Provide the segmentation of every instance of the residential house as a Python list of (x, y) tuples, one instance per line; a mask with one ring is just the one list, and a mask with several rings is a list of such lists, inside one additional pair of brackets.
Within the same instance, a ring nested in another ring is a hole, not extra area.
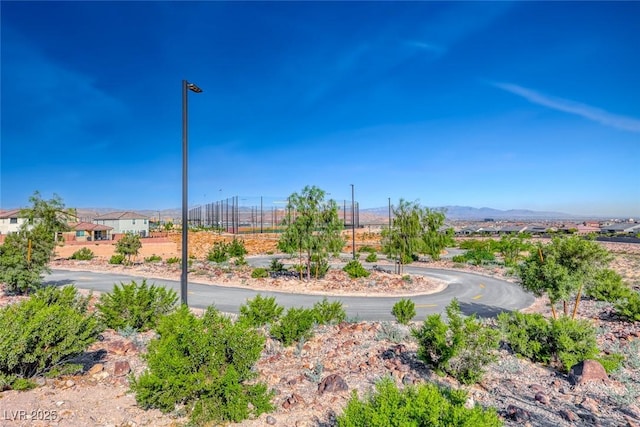
[(92, 223), (112, 227), (112, 235), (119, 234), (132, 233), (145, 237), (149, 235), (149, 217), (135, 212), (127, 211), (122, 212), (113, 212), (94, 217)]
[(85, 222), (81, 222), (69, 224), (72, 232), (64, 233), (68, 236), (66, 240), (85, 241), (90, 241), (111, 240), (113, 227), (105, 225)]
[(23, 224), (27, 222), (26, 218), (20, 216), (20, 209), (14, 209), (12, 210), (8, 210), (0, 211), (0, 235), (4, 235), (17, 232)]
[(632, 235), (635, 234), (640, 233), (640, 223), (617, 223), (609, 225), (603, 225), (600, 229), (602, 233), (617, 234), (628, 234)]
[(526, 225), (507, 225), (497, 230), (497, 233), (502, 235), (515, 234), (523, 233), (523, 232), (528, 229)]

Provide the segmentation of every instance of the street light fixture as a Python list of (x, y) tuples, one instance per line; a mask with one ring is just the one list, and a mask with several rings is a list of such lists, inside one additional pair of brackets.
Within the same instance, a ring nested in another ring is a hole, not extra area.
[(187, 305), (188, 303), (187, 297), (188, 255), (188, 113), (188, 90), (199, 94), (203, 90), (196, 85), (185, 80), (182, 80), (182, 258), (181, 287), (181, 303)]
[(355, 212), (354, 191), (354, 184), (351, 184), (352, 196), (352, 207), (351, 205), (352, 210), (351, 214), (352, 228), (352, 249), (353, 257), (354, 261), (356, 259), (355, 238)]

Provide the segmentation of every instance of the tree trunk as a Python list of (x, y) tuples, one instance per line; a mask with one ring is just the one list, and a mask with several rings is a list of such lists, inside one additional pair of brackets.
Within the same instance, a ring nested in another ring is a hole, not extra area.
[(563, 300), (563, 311), (565, 316), (568, 316), (568, 308), (567, 301), (565, 300)]
[(572, 319), (575, 319), (580, 301), (581, 297), (581, 293), (583, 288), (583, 282), (581, 282), (581, 283), (576, 296), (574, 307), (572, 315)]
[(554, 320), (557, 319), (557, 314), (555, 309), (555, 305), (553, 300), (550, 300), (550, 304), (552, 313), (552, 316)]

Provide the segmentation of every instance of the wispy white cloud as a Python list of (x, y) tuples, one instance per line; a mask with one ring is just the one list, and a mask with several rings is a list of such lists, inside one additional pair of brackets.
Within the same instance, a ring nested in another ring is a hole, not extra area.
[(640, 132), (640, 119), (614, 114), (602, 109), (566, 99), (549, 96), (533, 90), (517, 85), (509, 83), (491, 82), (493, 86), (526, 99), (530, 102), (536, 104), (560, 111), (580, 116), (593, 121), (613, 128), (635, 132)]
[(422, 50), (434, 53), (439, 55), (445, 53), (447, 49), (445, 47), (431, 43), (415, 40), (409, 40), (405, 42), (410, 46)]

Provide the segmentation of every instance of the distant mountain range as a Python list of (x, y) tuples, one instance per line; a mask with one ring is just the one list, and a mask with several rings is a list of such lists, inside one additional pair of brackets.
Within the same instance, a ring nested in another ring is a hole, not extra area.
[[(487, 219), (500, 220), (540, 220), (571, 219), (586, 218), (586, 216), (580, 216), (560, 212), (544, 211), (537, 211), (522, 209), (501, 210), (485, 207), (477, 208), (466, 206), (445, 206), (434, 209), (445, 209), (447, 219), (454, 220), (483, 220)], [(388, 207), (380, 207), (382, 208), (361, 209), (361, 212), (366, 212), (382, 216), (388, 217)]]
[[(458, 220), (481, 221), (486, 219), (501, 220), (560, 220), (593, 218), (597, 216), (576, 215), (560, 212), (519, 209), (501, 210), (486, 207), (478, 208), (466, 206), (444, 206), (436, 209), (445, 209), (447, 220)], [(84, 220), (90, 220), (91, 217), (110, 212), (132, 210), (156, 220), (159, 216), (162, 220), (168, 220), (181, 218), (181, 208), (155, 210), (141, 209), (94, 208), (92, 208), (77, 208), (79, 217)], [(360, 224), (369, 224), (386, 222), (388, 215), (388, 206), (375, 208), (360, 209)], [(245, 210), (241, 205), (240, 209), (241, 213)]]

